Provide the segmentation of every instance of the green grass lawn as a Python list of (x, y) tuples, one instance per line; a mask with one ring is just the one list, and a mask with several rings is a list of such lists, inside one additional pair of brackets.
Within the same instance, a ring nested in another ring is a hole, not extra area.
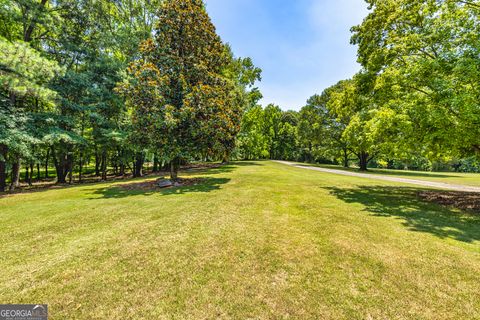
[(50, 319), (298, 319), (480, 319), (480, 217), (422, 202), (414, 196), (418, 188), (386, 182), (320, 173), (269, 162), (243, 162), (220, 168), (184, 174), (204, 177), (204, 184), (160, 191), (126, 191), (118, 186), (127, 182), (99, 184), (22, 194), (0, 198), (0, 303), (49, 303)]
[[(447, 172), (433, 172), (417, 171), (401, 170), (379, 169), (369, 169), (369, 172), (363, 172), (361, 173), (375, 174), (390, 175), (410, 179), (431, 181), (472, 186), (480, 186), (480, 173), (469, 173)], [(345, 168), (341, 166), (329, 165), (316, 165), (304, 163), (297, 163), (299, 164), (309, 166), (317, 166), (331, 169), (344, 170), (355, 172), (359, 172), (359, 170), (355, 168)]]

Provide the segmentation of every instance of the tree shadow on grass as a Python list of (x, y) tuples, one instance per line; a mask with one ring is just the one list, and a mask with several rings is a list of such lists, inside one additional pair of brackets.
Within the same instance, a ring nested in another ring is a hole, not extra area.
[[(140, 196), (138, 195), (148, 196), (157, 194), (166, 195), (179, 195), (198, 192), (203, 193), (221, 189), (221, 185), (228, 183), (231, 179), (227, 178), (215, 178), (214, 175), (229, 173), (240, 167), (247, 166), (262, 166), (264, 165), (257, 162), (245, 161), (238, 161), (227, 164), (224, 164), (213, 166), (188, 168), (180, 171), (180, 178), (188, 178), (193, 175), (199, 182), (192, 185), (187, 185), (163, 189), (152, 187), (154, 188), (146, 189), (141, 185), (145, 183), (143, 182), (138, 183), (139, 187), (138, 189), (134, 187), (127, 188), (117, 185), (115, 185), (93, 190), (92, 194), (100, 196), (89, 198), (93, 200), (104, 198), (123, 198), (131, 196)], [(199, 175), (203, 175), (205, 176), (196, 177)]]
[(263, 166), (263, 164), (257, 162), (247, 161), (237, 161), (229, 163), (225, 164), (222, 164), (215, 167), (205, 168), (199, 167), (201, 168), (189, 168), (184, 170), (180, 172), (180, 174), (184, 173), (189, 174), (202, 174), (213, 175), (218, 174), (229, 173), (233, 171), (239, 167), (254, 166)]
[(469, 243), (480, 240), (480, 216), (459, 211), (423, 201), (417, 197), (418, 192), (424, 189), (404, 187), (374, 186), (360, 186), (355, 188), (336, 188), (338, 187), (327, 188), (331, 194), (347, 203), (358, 203), (365, 206), (364, 211), (368, 212), (377, 217), (395, 217), (402, 220), (404, 225), (411, 231), (429, 233), (441, 238), (452, 238), (460, 241)]
[(92, 192), (93, 197), (89, 198), (89, 200), (126, 198), (127, 197), (144, 195), (142, 196), (161, 195), (165, 196), (172, 195), (181, 195), (191, 193), (205, 193), (221, 189), (221, 186), (227, 183), (231, 180), (227, 178), (221, 178), (203, 177), (198, 184), (167, 188), (164, 189), (158, 188), (147, 190), (137, 189), (133, 188), (129, 189), (122, 188), (122, 186), (115, 185), (97, 189)]
[[(14, 192), (0, 192), (0, 198), (9, 197), (19, 194), (25, 194), (49, 191), (52, 190), (60, 190), (70, 188), (74, 188), (83, 187), (89, 185), (96, 185), (120, 181), (132, 182), (138, 180), (144, 180), (145, 178), (152, 177), (168, 176), (169, 172), (160, 172), (156, 173), (149, 173), (141, 178), (132, 178), (131, 176), (117, 177), (111, 177), (106, 181), (102, 181), (96, 178), (94, 179), (84, 179), (82, 183), (74, 182), (74, 184), (56, 184), (52, 182), (44, 185), (25, 188), (19, 188)], [(263, 164), (249, 161), (239, 161), (235, 162), (232, 162), (228, 164), (220, 164), (211, 167), (207, 166), (195, 168), (183, 168), (179, 171), (181, 176), (197, 175), (201, 174), (210, 175), (229, 173), (235, 170), (236, 168), (244, 166), (263, 166)], [(147, 192), (137, 191), (138, 194), (144, 194)], [(89, 190), (99, 190), (95, 188)]]

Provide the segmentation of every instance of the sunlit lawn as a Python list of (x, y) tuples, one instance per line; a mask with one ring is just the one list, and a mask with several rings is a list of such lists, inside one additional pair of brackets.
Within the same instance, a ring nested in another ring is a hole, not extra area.
[(0, 303), (49, 303), (50, 319), (301, 319), (480, 319), (480, 217), (421, 202), (414, 196), (418, 189), (386, 182), (320, 173), (269, 162), (235, 164), (207, 171), (185, 174), (205, 177), (200, 185), (154, 192), (126, 191), (108, 183), (37, 192), (0, 198)]

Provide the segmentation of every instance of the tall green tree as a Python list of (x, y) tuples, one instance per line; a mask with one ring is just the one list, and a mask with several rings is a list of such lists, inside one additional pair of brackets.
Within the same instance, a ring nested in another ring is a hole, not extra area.
[(219, 154), (224, 162), (228, 162), (232, 153), (235, 149), (237, 136), (240, 131), (242, 119), (246, 111), (260, 100), (262, 96), (258, 89), (254, 86), (257, 81), (261, 80), (261, 69), (255, 66), (250, 58), (235, 58), (230, 46), (226, 46), (229, 63), (222, 73), (228, 80), (231, 88), (225, 92), (228, 94), (223, 97), (222, 101), (218, 101), (218, 106), (224, 106), (220, 111), (223, 116), (221, 116), (224, 125), (219, 127), (216, 123), (212, 123), (213, 131), (210, 136), (215, 138), (210, 140), (218, 145), (209, 148)]
[(176, 180), (181, 160), (190, 158), (197, 154), (212, 152), (224, 145), (219, 137), (219, 131), (223, 131), (223, 136), (227, 141), (230, 135), (236, 131), (235, 99), (229, 96), (234, 86), (224, 73), (230, 61), (226, 48), (217, 34), (201, 0), (172, 0), (161, 5), (159, 11), (159, 20), (156, 30), (156, 36), (141, 44), (141, 58), (129, 67), (130, 81), (122, 87), (134, 111), (134, 126), (145, 142), (166, 156), (171, 162), (171, 179)]
[[(368, 74), (358, 73), (353, 79), (341, 81), (329, 90), (329, 99), (327, 103), (327, 107), (330, 113), (336, 116), (336, 121), (332, 123), (339, 129), (343, 131), (338, 141), (345, 144), (349, 151), (355, 155), (358, 159), (360, 170), (366, 171), (369, 163), (373, 158), (381, 153), (384, 147), (384, 143), (391, 137), (385, 134), (385, 128), (377, 124), (377, 118), (380, 108), (375, 99), (371, 78)], [(344, 162), (348, 156), (344, 153)]]
[[(162, 0), (119, 1), (93, 0), (16, 0), (8, 1), (0, 0), (0, 34), (10, 42), (21, 41), (27, 42), (31, 48), (37, 51), (42, 58), (55, 61), (66, 70), (64, 75), (49, 79), (43, 85), (56, 93), (55, 101), (46, 106), (41, 99), (22, 99), (22, 107), (28, 107), (28, 127), (35, 137), (28, 146), (29, 153), (18, 159), (27, 165), (44, 160), (47, 174), (50, 157), (55, 163), (57, 182), (65, 182), (68, 174), (72, 180), (72, 173), (76, 164), (81, 179), (83, 166), (94, 154), (98, 167), (98, 175), (105, 177), (109, 165), (119, 165), (124, 169), (125, 163), (136, 148), (126, 139), (129, 128), (128, 119), (128, 112), (123, 101), (114, 91), (115, 84), (125, 76), (122, 72), (133, 58), (138, 57), (138, 43), (151, 36), (154, 22), (157, 16), (157, 9)], [(21, 163), (10, 163), (18, 157), (11, 157), (7, 165), (17, 170)]]
[(236, 144), (238, 155), (241, 159), (249, 160), (262, 159), (268, 158), (269, 154), (267, 139), (264, 133), (264, 109), (259, 105), (254, 105), (246, 111), (243, 117), (240, 131), (237, 138)]
[(298, 116), (298, 112), (294, 111), (283, 111), (282, 114), (281, 123), (279, 131), (277, 138), (276, 149), (276, 157), (280, 159), (291, 160), (296, 160), (298, 157), (298, 141), (297, 134)]
[(6, 175), (7, 159), (12, 164), (12, 181), (11, 190), (18, 186), (20, 158), (25, 157), (32, 157), (31, 146), (39, 141), (35, 133), (33, 115), (43, 109), (48, 109), (52, 107), (56, 98), (56, 93), (48, 88), (49, 81), (63, 70), (57, 64), (42, 57), (39, 52), (30, 47), (27, 43), (18, 41), (12, 42), (0, 37), (0, 81), (1, 85), (0, 90), (0, 191), (4, 191), (6, 186)]
[(328, 104), (331, 98), (331, 94), (343, 85), (341, 81), (338, 84), (324, 90), (321, 95), (315, 95), (309, 98), (306, 106), (301, 109), (300, 114), (301, 120), (298, 127), (298, 133), (300, 142), (303, 148), (304, 159), (311, 163), (314, 159), (315, 155), (325, 159), (331, 159), (335, 161), (339, 158), (345, 167), (348, 167), (351, 153), (348, 142), (343, 135), (348, 124), (349, 120), (349, 116), (338, 117), (334, 109), (329, 109)]
[(282, 126), (282, 116), (283, 116), (281, 108), (278, 105), (270, 104), (265, 107), (263, 114), (264, 118), (263, 121), (263, 133), (266, 139), (268, 147), (270, 159), (278, 159), (278, 148), (280, 131)]
[(477, 1), (444, 0), (440, 1), (418, 0), (368, 0), (371, 12), (361, 25), (354, 27), (352, 42), (359, 45), (358, 57), (361, 63), (369, 73), (376, 75), (376, 98), (394, 114), (401, 115), (412, 124), (405, 129), (414, 127), (415, 130), (403, 131), (401, 135), (413, 145), (421, 146), (430, 157), (441, 157), (455, 152), (465, 156), (480, 152), (480, 112), (478, 80), (480, 76), (480, 27), (479, 20), (480, 8)]

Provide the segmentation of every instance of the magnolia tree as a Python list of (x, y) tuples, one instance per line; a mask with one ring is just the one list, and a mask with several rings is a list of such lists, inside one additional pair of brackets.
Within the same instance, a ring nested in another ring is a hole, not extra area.
[[(207, 14), (202, 0), (173, 0), (165, 2), (160, 8), (158, 24), (155, 33), (155, 37), (142, 43), (140, 47), (140, 58), (128, 68), (129, 80), (121, 86), (133, 111), (133, 124), (135, 133), (141, 141), (151, 146), (170, 160), (171, 178), (175, 181), (181, 161), (199, 155), (222, 155), (223, 160), (228, 160), (228, 156), (235, 143), (235, 138), (240, 128), (241, 119), (247, 100), (243, 93), (259, 76), (259, 71), (244, 61), (235, 61), (228, 47), (223, 44)], [(239, 62), (242, 67), (243, 73), (235, 70)]]

